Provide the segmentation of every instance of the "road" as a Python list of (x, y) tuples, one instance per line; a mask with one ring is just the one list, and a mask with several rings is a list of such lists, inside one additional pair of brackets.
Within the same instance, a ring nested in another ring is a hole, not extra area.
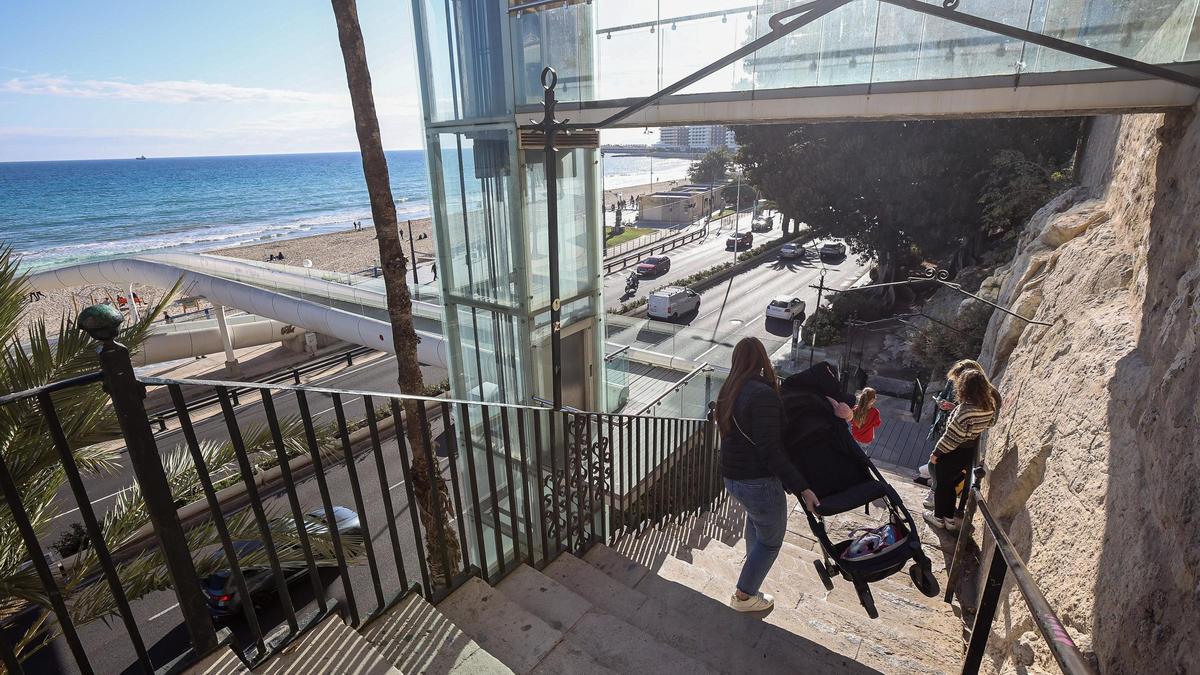
[[(625, 294), (625, 284), (632, 267), (608, 275), (603, 279), (606, 309), (614, 309), (629, 301), (644, 297), (654, 290), (724, 262), (732, 262), (736, 255), (725, 248), (726, 237), (734, 230), (732, 219), (721, 229), (715, 220), (707, 236), (665, 254), (671, 259), (671, 271), (657, 277), (641, 278), (637, 293), (630, 295)], [(780, 218), (775, 216), (776, 225), (770, 232), (754, 233), (754, 246), (780, 239), (782, 234), (779, 224)], [(750, 231), (751, 213), (742, 213), (736, 226), (739, 232)], [(698, 224), (695, 228), (704, 228)]]
[(867, 267), (851, 256), (842, 259), (821, 261), (814, 253), (801, 260), (767, 259), (701, 294), (701, 304), (698, 312), (683, 316), (676, 322), (647, 319), (635, 320), (610, 318), (607, 341), (617, 344), (627, 344), (696, 361), (727, 365), (737, 341), (744, 337), (756, 337), (763, 341), (769, 352), (791, 339), (791, 321), (765, 317), (766, 305), (777, 296), (798, 297), (805, 300), (810, 314), (816, 304), (818, 292), (815, 288), (824, 269), (826, 286), (836, 289), (847, 288), (866, 272)]

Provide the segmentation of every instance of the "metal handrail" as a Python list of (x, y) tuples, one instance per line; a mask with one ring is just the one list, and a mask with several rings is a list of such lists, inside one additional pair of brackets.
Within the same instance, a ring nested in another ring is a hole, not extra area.
[(974, 480), (970, 488), (966, 512), (949, 571), (945, 600), (949, 602), (953, 599), (954, 589), (961, 574), (966, 541), (971, 537), (970, 525), (975, 509), (979, 512), (995, 543), (983, 592), (977, 608), (961, 672), (965, 674), (978, 672), (990, 634), (1006, 575), (1010, 572), (1042, 636), (1062, 671), (1068, 675), (1093, 675), (1097, 672), (1082, 654), (1065, 629), (1005, 531), (999, 524), (981, 494), (979, 485), (986, 472), (982, 467), (976, 467), (973, 472)]
[(101, 371), (96, 371), (74, 377), (49, 383), (41, 386), (0, 396), (0, 406), (20, 400), (31, 398), (44, 392), (49, 393), (77, 386), (82, 386), (100, 381), (103, 376)]

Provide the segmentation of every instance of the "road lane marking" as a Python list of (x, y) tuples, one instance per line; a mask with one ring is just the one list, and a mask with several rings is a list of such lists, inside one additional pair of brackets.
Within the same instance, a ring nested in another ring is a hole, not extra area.
[(173, 610), (179, 606), (178, 603), (177, 603), (150, 617), (148, 620), (152, 621), (165, 615)]
[[(125, 490), (119, 490), (109, 495), (108, 495), (89, 502), (90, 505), (94, 505), (100, 502), (111, 498), (120, 494)], [(60, 518), (80, 510), (77, 506), (76, 508), (61, 513), (53, 517), (53, 519)]]
[(389, 492), (395, 489), (400, 486), (405, 484), (405, 481), (401, 481), (393, 485), (388, 488)]

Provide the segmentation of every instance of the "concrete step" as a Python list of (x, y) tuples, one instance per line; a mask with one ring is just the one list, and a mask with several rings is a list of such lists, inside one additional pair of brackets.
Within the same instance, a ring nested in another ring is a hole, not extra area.
[[(869, 666), (888, 672), (937, 672), (941, 669), (950, 669), (960, 661), (962, 652), (954, 617), (948, 607), (940, 614), (906, 598), (878, 588), (872, 591), (881, 618), (870, 620), (849, 583), (835, 581), (835, 592), (828, 594), (829, 599), (800, 589), (810, 585), (816, 574), (811, 568), (795, 570), (788, 564), (779, 564), (786, 557), (782, 554), (768, 577), (764, 589), (776, 596), (776, 608), (763, 618), (768, 623), (826, 645)], [(706, 549), (697, 551), (688, 576), (696, 579), (694, 568), (710, 573), (711, 581), (701, 591), (718, 599), (733, 591), (740, 571), (717, 553), (720, 544), (710, 543)], [(659, 573), (669, 578), (684, 576), (676, 568), (681, 561), (669, 561)]]
[(529, 673), (553, 650), (563, 635), (563, 631), (554, 628), (538, 617), (511, 600), (503, 593), (477, 578), (472, 578), (438, 605), (440, 611), (480, 646), (517, 673)]
[[(722, 602), (709, 598), (686, 586), (662, 579), (648, 569), (605, 546), (595, 546), (585, 557), (592, 567), (614, 581), (632, 583), (637, 591), (645, 591), (646, 599), (629, 620), (646, 631), (724, 672), (736, 673), (854, 672), (862, 670), (852, 660), (812, 642), (786, 633), (763, 623), (759, 617), (736, 613)], [(582, 578), (580, 586), (588, 588), (604, 588), (605, 582), (594, 578), (594, 573)]]
[(360, 631), (390, 663), (408, 675), (429, 674), (473, 675), (477, 673), (489, 675), (509, 674), (513, 671), (489, 653), (462, 631), (446, 616), (417, 593), (412, 593), (386, 613), (368, 623)]
[[(340, 675), (346, 673), (366, 675), (401, 675), (401, 671), (392, 665), (373, 645), (336, 615), (330, 615), (316, 627), (302, 635), (258, 668), (255, 672), (277, 675)], [(222, 675), (248, 672), (230, 649), (223, 649), (201, 662), (189, 668), (186, 672), (193, 675)]]

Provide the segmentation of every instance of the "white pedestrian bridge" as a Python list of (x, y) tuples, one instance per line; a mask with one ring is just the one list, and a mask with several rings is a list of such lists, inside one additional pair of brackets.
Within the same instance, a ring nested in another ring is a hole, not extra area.
[[(707, 122), (754, 123), (840, 119), (886, 119), (1121, 112), (1193, 105), (1198, 92), (1189, 76), (1200, 74), (1200, 38), (1196, 26), (1198, 0), (805, 0), (706, 0), (515, 2), (509, 12), (509, 32), (517, 64), (517, 122), (524, 125), (539, 110), (543, 92), (538, 77), (544, 65), (558, 70), (558, 114), (574, 124), (594, 124), (772, 32), (770, 17), (792, 9), (793, 13), (776, 21), (785, 25), (808, 10), (827, 13), (617, 122), (612, 126), (665, 126)], [(1133, 67), (1119, 67), (1049, 46), (1040, 38), (1051, 38), (1185, 76), (1174, 80)], [(471, 117), (472, 101), (447, 88), (447, 106), (436, 106), (435, 118)], [(979, 26), (1001, 26), (1024, 39)], [(432, 7), (429, 21), (446, 20)]]

